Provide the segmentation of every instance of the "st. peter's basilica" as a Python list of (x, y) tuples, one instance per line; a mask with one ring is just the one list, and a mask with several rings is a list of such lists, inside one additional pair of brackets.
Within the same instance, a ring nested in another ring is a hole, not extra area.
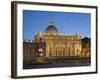
[(35, 63), (44, 63), (48, 61), (48, 60), (59, 59), (74, 58), (72, 57), (81, 58), (89, 58), (90, 56), (90, 40), (86, 43), (83, 42), (81, 36), (82, 35), (78, 33), (71, 35), (65, 34), (61, 32), (60, 33), (56, 27), (55, 27), (53, 22), (50, 22), (46, 29), (44, 30), (46, 31), (41, 32), (37, 32), (33, 38), (32, 42), (30, 41), (24, 41), (23, 44), (23, 62), (26, 63), (30, 63), (28, 62)]

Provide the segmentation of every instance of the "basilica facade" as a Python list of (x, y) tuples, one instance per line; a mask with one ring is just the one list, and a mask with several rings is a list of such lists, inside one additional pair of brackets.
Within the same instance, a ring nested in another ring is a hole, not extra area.
[(81, 35), (79, 33), (72, 35), (65, 34), (58, 31), (58, 29), (54, 26), (53, 22), (50, 22), (50, 23), (45, 30), (46, 31), (41, 32), (37, 32), (34, 37), (32, 42), (24, 42), (23, 45), (23, 55), (24, 53), (23, 60), (25, 62), (36, 62), (34, 63), (40, 62), (44, 62), (49, 59), (55, 59), (68, 58), (79, 57), (77, 58), (85, 57), (89, 57), (90, 55), (90, 46), (88, 46), (88, 51), (86, 47), (85, 46), (83, 50), (83, 47), (81, 37)]
[(54, 26), (53, 22), (50, 22), (49, 26), (46, 28), (45, 32), (38, 32), (35, 36), (35, 41), (38, 41), (40, 37), (46, 44), (46, 57), (49, 58), (66, 57), (77, 56), (81, 56), (82, 44), (81, 39), (81, 35), (78, 33), (74, 35), (67, 35), (59, 32), (55, 26)]

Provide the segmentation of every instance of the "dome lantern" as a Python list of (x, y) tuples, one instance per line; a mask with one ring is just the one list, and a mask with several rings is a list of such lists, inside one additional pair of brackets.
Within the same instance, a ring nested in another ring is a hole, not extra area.
[(58, 32), (57, 28), (55, 27), (52, 21), (48, 24), (50, 25), (46, 28), (45, 32), (52, 33), (54, 33)]

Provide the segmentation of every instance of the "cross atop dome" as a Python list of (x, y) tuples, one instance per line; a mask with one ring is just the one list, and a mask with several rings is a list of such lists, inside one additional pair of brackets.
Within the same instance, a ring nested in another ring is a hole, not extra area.
[(54, 22), (52, 20), (49, 24), (49, 25), (53, 25)]

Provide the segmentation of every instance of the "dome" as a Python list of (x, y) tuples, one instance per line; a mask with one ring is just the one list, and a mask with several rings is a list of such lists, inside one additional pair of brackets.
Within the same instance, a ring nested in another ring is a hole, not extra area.
[(50, 24), (46, 29), (45, 31), (48, 32), (58, 32), (57, 28), (53, 25), (53, 22), (50, 22)]

